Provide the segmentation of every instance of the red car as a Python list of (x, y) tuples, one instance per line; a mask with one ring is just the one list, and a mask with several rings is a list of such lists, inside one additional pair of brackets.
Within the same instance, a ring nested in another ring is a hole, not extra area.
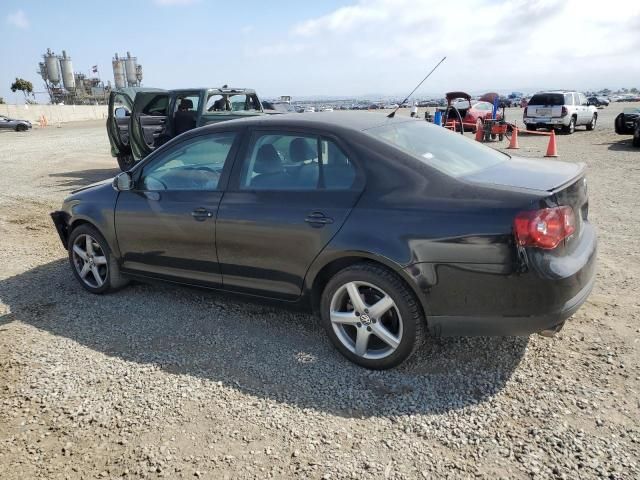
[[(478, 118), (487, 119), (492, 119), (493, 105), (488, 102), (481, 101), (472, 105), (471, 107), (467, 109), (466, 113), (463, 119), (464, 123), (472, 123), (476, 125)], [(501, 119), (502, 115), (499, 110), (497, 113), (497, 119)], [(466, 128), (471, 128), (470, 126)]]

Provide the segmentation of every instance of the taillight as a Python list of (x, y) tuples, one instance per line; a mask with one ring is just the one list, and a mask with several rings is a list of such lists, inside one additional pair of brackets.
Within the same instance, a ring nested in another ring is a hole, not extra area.
[(563, 117), (567, 115), (568, 115), (568, 110), (566, 106), (562, 106), (561, 115)]
[(524, 116), (527, 116), (528, 107), (525, 107), (524, 110)]
[(521, 246), (537, 247), (544, 249), (554, 249), (560, 242), (574, 233), (576, 229), (575, 215), (571, 206), (560, 206), (562, 207), (547, 208), (534, 211), (524, 211), (517, 214), (514, 223), (514, 229), (517, 243)]

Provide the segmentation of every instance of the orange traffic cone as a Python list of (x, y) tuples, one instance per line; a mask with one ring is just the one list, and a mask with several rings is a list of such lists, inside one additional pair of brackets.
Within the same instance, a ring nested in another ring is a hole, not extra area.
[(483, 124), (482, 119), (478, 118), (476, 125), (476, 131), (475, 140), (481, 142), (482, 142), (483, 136)]
[(512, 135), (510, 141), (510, 143), (507, 149), (519, 149), (518, 138), (518, 130), (517, 126), (514, 125), (512, 131)]
[(547, 150), (545, 157), (558, 157), (556, 142), (555, 130), (552, 129), (551, 132), (550, 138)]

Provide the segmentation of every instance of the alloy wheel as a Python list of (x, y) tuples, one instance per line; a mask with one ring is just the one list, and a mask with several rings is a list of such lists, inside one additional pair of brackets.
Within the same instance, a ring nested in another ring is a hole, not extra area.
[(345, 284), (336, 290), (332, 298), (330, 306), (330, 319), (332, 327), (339, 341), (351, 352), (363, 358), (370, 359), (382, 359), (394, 353), (401, 343), (403, 331), (403, 322), (398, 308), (394, 300), (380, 288), (370, 283), (353, 281)]
[(108, 270), (107, 258), (104, 251), (98, 242), (91, 236), (87, 234), (80, 234), (74, 241), (72, 251), (73, 264), (81, 280), (88, 286), (92, 288), (99, 288), (103, 286), (107, 280)]

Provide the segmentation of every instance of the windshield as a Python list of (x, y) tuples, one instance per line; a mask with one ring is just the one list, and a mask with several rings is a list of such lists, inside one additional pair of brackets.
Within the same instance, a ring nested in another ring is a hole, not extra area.
[(207, 112), (234, 111), (236, 112), (241, 111), (260, 111), (260, 105), (257, 96), (254, 94), (230, 94), (210, 94), (207, 100), (205, 111)]
[(548, 93), (545, 94), (534, 94), (529, 103), (529, 105), (535, 105), (556, 106), (560, 106), (564, 105), (564, 94)]
[(426, 122), (409, 121), (400, 123), (394, 123), (365, 130), (370, 134), (379, 139), (398, 147), (424, 163), (454, 177), (471, 174), (511, 159), (508, 155), (496, 151), (461, 135), (450, 132), (443, 128), (432, 125)]

